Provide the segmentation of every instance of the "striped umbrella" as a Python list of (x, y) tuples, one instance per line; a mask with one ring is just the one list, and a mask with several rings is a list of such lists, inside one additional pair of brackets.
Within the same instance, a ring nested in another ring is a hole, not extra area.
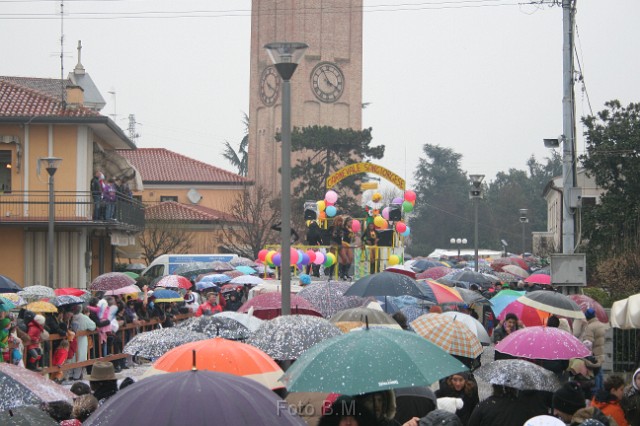
[(450, 354), (467, 358), (474, 359), (481, 355), (483, 351), (482, 346), (477, 336), (463, 323), (459, 321), (451, 321), (451, 318), (444, 317), (437, 314), (427, 314), (421, 316), (412, 322), (410, 324), (417, 334), (437, 345)]
[(548, 313), (568, 318), (581, 319), (586, 319), (579, 305), (567, 296), (557, 292), (542, 290), (528, 292), (517, 300), (523, 304)]
[(424, 281), (417, 281), (425, 294), (425, 299), (437, 304), (456, 303), (465, 303), (457, 290), (453, 288), (436, 282), (432, 280), (426, 280)]

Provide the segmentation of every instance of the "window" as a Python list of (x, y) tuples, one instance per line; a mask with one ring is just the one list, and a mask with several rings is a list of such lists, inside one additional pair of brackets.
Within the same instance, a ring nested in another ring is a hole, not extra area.
[(8, 150), (0, 150), (0, 193), (7, 193), (11, 192), (11, 183), (12, 161), (12, 151)]
[(160, 202), (164, 202), (171, 201), (178, 202), (178, 197), (176, 196), (160, 196)]
[(159, 264), (154, 266), (148, 270), (144, 276), (151, 279), (154, 279), (163, 275), (164, 273), (164, 266), (163, 264)]

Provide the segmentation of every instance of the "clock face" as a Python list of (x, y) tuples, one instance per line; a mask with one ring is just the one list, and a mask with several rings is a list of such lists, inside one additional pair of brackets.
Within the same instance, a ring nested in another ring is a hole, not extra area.
[(264, 69), (261, 75), (260, 82), (260, 97), (263, 103), (267, 106), (273, 106), (278, 98), (280, 90), (281, 79), (277, 71), (272, 65)]
[(314, 94), (321, 102), (330, 103), (337, 101), (341, 96), (344, 90), (344, 75), (338, 66), (329, 62), (321, 62), (315, 66), (311, 74), (311, 87)]

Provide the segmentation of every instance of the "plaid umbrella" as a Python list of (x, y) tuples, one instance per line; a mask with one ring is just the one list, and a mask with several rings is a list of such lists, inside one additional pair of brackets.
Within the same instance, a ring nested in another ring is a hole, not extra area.
[(100, 275), (93, 280), (90, 286), (90, 291), (105, 291), (114, 290), (131, 285), (135, 284), (136, 282), (134, 279), (123, 273), (117, 272), (111, 272)]
[(168, 275), (163, 277), (156, 283), (156, 287), (173, 288), (180, 288), (187, 289), (192, 287), (190, 280), (180, 275)]
[(315, 282), (303, 288), (297, 295), (309, 301), (325, 318), (329, 318), (337, 312), (342, 310), (360, 306), (363, 304), (363, 299), (356, 296), (348, 297), (343, 294), (350, 286), (348, 283), (335, 281), (325, 281), (321, 282)]
[(451, 318), (442, 317), (438, 314), (427, 314), (421, 316), (410, 324), (417, 334), (437, 345), (452, 355), (474, 359), (483, 353), (483, 349), (477, 336), (463, 323), (459, 321), (451, 321)]
[(41, 285), (34, 285), (26, 287), (21, 291), (18, 292), (19, 295), (29, 302), (30, 302), (42, 299), (48, 299), (57, 296), (52, 288)]

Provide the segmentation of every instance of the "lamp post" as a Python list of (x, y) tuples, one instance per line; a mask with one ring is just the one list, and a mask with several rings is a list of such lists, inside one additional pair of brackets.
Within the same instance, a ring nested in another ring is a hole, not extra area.
[(519, 220), (521, 224), (522, 222), (522, 253), (524, 256), (525, 250), (525, 229), (526, 223), (530, 222), (529, 221), (528, 216), (528, 209), (519, 209)]
[(472, 187), (469, 193), (469, 198), (474, 200), (474, 258), (475, 264), (474, 268), (475, 272), (479, 272), (478, 255), (478, 200), (483, 198), (483, 193), (481, 185), (485, 175), (479, 174), (468, 175), (471, 180)]
[(48, 184), (49, 188), (49, 207), (48, 230), (48, 237), (47, 241), (48, 245), (47, 280), (47, 285), (52, 288), (54, 287), (54, 231), (55, 211), (54, 180), (54, 176), (62, 160), (61, 158), (51, 157), (39, 158), (40, 164), (44, 163), (49, 176), (49, 180)]
[(282, 88), (282, 116), (281, 139), (282, 143), (281, 180), (281, 213), (282, 217), (281, 240), (281, 276), (282, 292), (281, 309), (282, 315), (289, 315), (291, 311), (291, 299), (290, 295), (291, 275), (290, 260), (291, 214), (291, 105), (290, 80), (308, 46), (304, 43), (290, 42), (274, 42), (264, 46), (275, 67), (283, 81)]
[(461, 245), (466, 245), (468, 241), (467, 240), (466, 238), (452, 238), (451, 237), (450, 242), (453, 245), (457, 245), (458, 255), (458, 259), (460, 259), (461, 249)]

